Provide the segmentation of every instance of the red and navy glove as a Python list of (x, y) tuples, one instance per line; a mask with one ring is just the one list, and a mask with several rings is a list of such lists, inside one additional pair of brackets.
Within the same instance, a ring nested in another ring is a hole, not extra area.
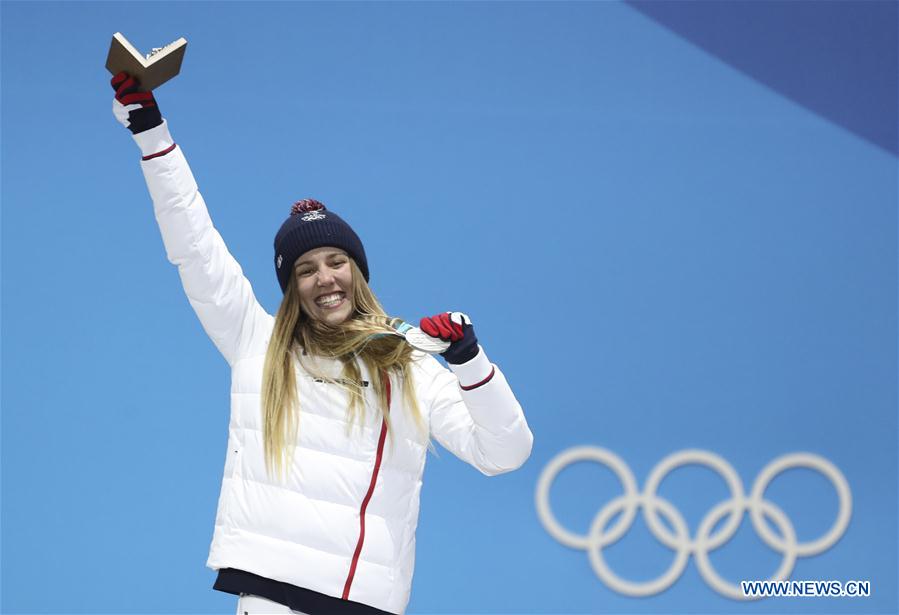
[(446, 312), (430, 317), (422, 318), (419, 327), (427, 335), (451, 342), (450, 346), (441, 354), (448, 363), (456, 365), (468, 362), (478, 354), (478, 344), (470, 318), (462, 312)]
[(113, 104), (113, 112), (117, 120), (134, 134), (140, 133), (162, 124), (161, 114), (151, 91), (143, 92), (139, 90), (139, 82), (125, 72), (120, 72), (112, 78), (111, 85), (116, 92)]

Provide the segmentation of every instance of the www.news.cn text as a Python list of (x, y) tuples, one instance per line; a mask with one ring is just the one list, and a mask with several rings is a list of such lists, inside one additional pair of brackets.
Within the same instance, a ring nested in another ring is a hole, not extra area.
[(863, 581), (849, 580), (844, 583), (834, 580), (810, 580), (806, 581), (741, 581), (742, 592), (745, 596), (754, 597), (865, 597), (870, 596), (870, 581)]

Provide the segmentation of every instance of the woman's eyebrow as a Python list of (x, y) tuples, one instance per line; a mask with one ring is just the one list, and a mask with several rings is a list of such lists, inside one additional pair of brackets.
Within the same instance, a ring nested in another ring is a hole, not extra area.
[[(347, 254), (340, 252), (336, 252), (328, 254), (323, 258), (330, 259), (336, 257), (345, 257)], [(310, 261), (296, 262), (295, 269), (299, 268), (304, 265), (310, 265), (314, 264)]]

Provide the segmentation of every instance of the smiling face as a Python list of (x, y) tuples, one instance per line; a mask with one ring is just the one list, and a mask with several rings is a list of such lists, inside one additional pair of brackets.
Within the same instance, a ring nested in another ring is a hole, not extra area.
[(321, 247), (306, 252), (295, 262), (294, 269), (302, 311), (310, 317), (333, 326), (341, 324), (352, 315), (354, 308), (354, 300), (352, 282), (352, 270), (347, 253), (339, 248), (329, 247)]

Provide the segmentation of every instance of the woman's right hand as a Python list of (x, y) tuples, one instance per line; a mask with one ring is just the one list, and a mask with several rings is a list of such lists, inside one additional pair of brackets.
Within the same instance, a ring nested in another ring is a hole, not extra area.
[(162, 117), (152, 91), (142, 92), (138, 90), (139, 84), (135, 78), (123, 71), (114, 76), (111, 81), (111, 85), (116, 92), (113, 104), (113, 111), (115, 118), (134, 134), (140, 133), (162, 124)]

